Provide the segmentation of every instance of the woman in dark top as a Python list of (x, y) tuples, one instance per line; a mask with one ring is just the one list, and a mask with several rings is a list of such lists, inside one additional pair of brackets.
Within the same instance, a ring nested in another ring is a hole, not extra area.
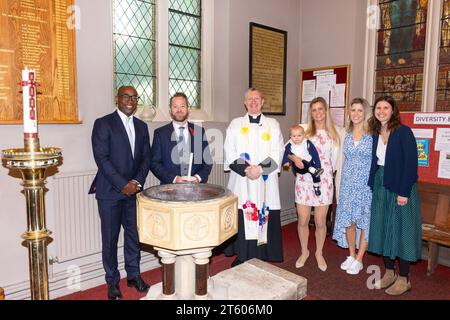
[[(414, 262), (421, 258), (421, 214), (418, 191), (416, 182), (418, 177), (417, 172), (418, 166), (416, 141), (410, 128), (401, 124), (399, 110), (394, 99), (389, 96), (382, 96), (377, 99), (374, 106), (373, 116), (369, 121), (370, 130), (373, 135), (372, 160), (371, 169), (368, 183), (373, 191), (369, 240), (369, 251), (384, 256), (386, 272), (382, 278), (374, 284), (376, 289), (388, 289), (384, 292), (390, 295), (400, 295), (411, 289), (409, 274), (410, 262)], [(395, 271), (395, 259), (399, 259), (399, 275)]]

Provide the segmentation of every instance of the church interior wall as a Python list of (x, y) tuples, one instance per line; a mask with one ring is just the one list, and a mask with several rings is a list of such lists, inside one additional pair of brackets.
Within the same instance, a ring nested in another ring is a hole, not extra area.
[[(365, 6), (363, 1), (357, 0), (328, 1), (324, 0), (216, 0), (214, 24), (213, 105), (215, 122), (204, 122), (205, 129), (214, 128), (224, 132), (230, 120), (244, 113), (243, 94), (248, 85), (249, 60), (248, 45), (249, 22), (254, 22), (288, 31), (287, 73), (286, 84), (286, 116), (274, 116), (280, 123), (286, 141), (289, 126), (297, 122), (298, 90), (298, 69), (324, 65), (351, 64), (351, 97), (362, 94)], [(57, 146), (63, 149), (64, 163), (59, 168), (59, 173), (83, 172), (96, 170), (91, 149), (90, 136), (95, 119), (114, 111), (111, 4), (108, 0), (95, 1), (75, 0), (81, 11), (81, 25), (76, 35), (78, 103), (81, 124), (61, 125), (39, 125), (39, 133), (42, 146)], [(26, 229), (25, 199), (21, 191), (20, 180), (9, 175), (8, 169), (2, 168), (0, 172), (0, 239), (1, 243), (0, 264), (0, 286), (4, 287), (8, 296), (8, 289), (22, 282), (26, 288), (28, 278), (28, 251), (21, 244), (20, 236)], [(294, 179), (290, 172), (283, 172), (280, 179), (282, 210), (291, 212), (294, 207)], [(22, 146), (22, 125), (1, 125), (0, 149)], [(51, 231), (56, 211), (47, 204), (47, 226)], [(154, 122), (149, 125), (150, 134), (163, 123)], [(52, 195), (53, 190), (49, 189), (46, 196), (47, 201)], [(48, 246), (50, 253), (54, 243)]]

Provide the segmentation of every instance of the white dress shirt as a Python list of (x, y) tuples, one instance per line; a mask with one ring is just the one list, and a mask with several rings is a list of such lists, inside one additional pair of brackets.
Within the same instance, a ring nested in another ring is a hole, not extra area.
[[(173, 124), (175, 135), (176, 133), (177, 141), (179, 141), (180, 129), (178, 128), (183, 127), (184, 127), (183, 134), (183, 138), (185, 143), (187, 143), (189, 140), (189, 129), (187, 120), (182, 126), (174, 121), (172, 121), (172, 126)], [(198, 181), (201, 182), (201, 177), (197, 174), (196, 173), (195, 177), (197, 177)], [(176, 176), (173, 181), (174, 184), (176, 181)]]
[(122, 112), (121, 112), (118, 108), (117, 111), (121, 119), (127, 133), (130, 143), (132, 150), (133, 158), (134, 156), (135, 136), (135, 130), (134, 126), (133, 115), (129, 117)]
[[(129, 117), (122, 112), (118, 109), (117, 108), (117, 112), (124, 126), (127, 133), (129, 139), (133, 157), (134, 159), (135, 145), (135, 130), (134, 125), (133, 114)], [(133, 179), (132, 181), (136, 182), (136, 183), (141, 190), (142, 186), (138, 181)]]
[(184, 127), (183, 133), (184, 137), (183, 137), (185, 142), (189, 141), (188, 138), (189, 138), (188, 127), (187, 121), (184, 125), (177, 124), (179, 123), (172, 122), (177, 139), (177, 141), (179, 141), (180, 127)]
[(381, 135), (380, 134), (378, 141), (376, 152), (376, 155), (378, 159), (377, 164), (381, 166), (384, 166), (385, 164), (385, 159), (386, 155), (387, 143), (386, 146), (383, 142)]

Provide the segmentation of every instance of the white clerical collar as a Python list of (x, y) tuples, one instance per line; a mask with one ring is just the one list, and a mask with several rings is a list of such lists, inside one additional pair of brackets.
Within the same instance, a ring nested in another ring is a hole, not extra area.
[(254, 123), (259, 124), (261, 120), (261, 113), (257, 115), (252, 115), (248, 114), (249, 120), (250, 123)]

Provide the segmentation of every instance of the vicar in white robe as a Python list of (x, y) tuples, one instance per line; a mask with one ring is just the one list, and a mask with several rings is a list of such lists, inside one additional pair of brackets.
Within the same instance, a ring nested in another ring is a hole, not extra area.
[(280, 212), (280, 202), (278, 180), (284, 148), (283, 139), (278, 121), (264, 116), (262, 112), (264, 100), (261, 92), (253, 87), (246, 91), (244, 104), (247, 110), (247, 114), (232, 121), (227, 129), (224, 146), (225, 162), (225, 171), (231, 171), (228, 186), (231, 191), (238, 195), (238, 235), (224, 251), (227, 256), (238, 255), (231, 265), (234, 266), (251, 259), (256, 258), (267, 261), (279, 262), (283, 260)]

